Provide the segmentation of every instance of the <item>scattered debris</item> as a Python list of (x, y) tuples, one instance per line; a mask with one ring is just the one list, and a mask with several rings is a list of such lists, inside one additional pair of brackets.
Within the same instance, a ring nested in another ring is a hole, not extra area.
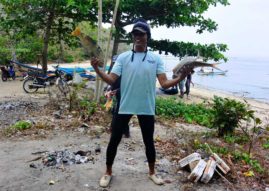
[(43, 156), (39, 156), (35, 158), (28, 161), (26, 162), (31, 162), (36, 161), (43, 158), (41, 157)]
[(213, 152), (207, 143), (204, 144), (208, 147), (208, 148), (211, 153), (213, 158), (214, 158), (215, 161), (216, 159), (217, 165), (217, 166), (221, 171), (222, 172), (225, 174), (227, 174), (230, 170), (229, 166), (215, 153)]
[(207, 164), (202, 177), (201, 180), (202, 182), (207, 183), (208, 183), (213, 176), (214, 172), (216, 168), (217, 163), (216, 162), (213, 158), (209, 158), (209, 161), (208, 159)]
[[(207, 162), (203, 159), (202, 159), (200, 154), (198, 153), (193, 153), (184, 158), (179, 161), (179, 166), (182, 168), (187, 166), (191, 169), (191, 173), (188, 177), (188, 179), (196, 183), (199, 179), (202, 182), (207, 183), (210, 181), (214, 174), (214, 172), (216, 172), (222, 176), (224, 178), (218, 170), (219, 169), (223, 174), (227, 174), (230, 170), (229, 166), (215, 153), (213, 153), (211, 149), (210, 150), (212, 154), (210, 158), (209, 158)], [(225, 180), (229, 181), (225, 178)]]
[(188, 164), (194, 161), (202, 159), (201, 158), (201, 157), (199, 153), (192, 153), (192, 154), (186, 157), (179, 161), (179, 165), (181, 169), (182, 168), (186, 166)]
[(101, 152), (101, 148), (100, 144), (97, 144), (95, 150), (96, 155), (97, 154)]
[(191, 173), (188, 177), (189, 180), (196, 182), (200, 179), (203, 174), (205, 168), (207, 164), (203, 159), (200, 159), (198, 163), (194, 169), (193, 169)]
[(62, 118), (61, 113), (62, 115), (62, 111), (60, 110), (53, 112), (53, 116), (57, 119), (61, 119)]
[(29, 168), (37, 168), (37, 166), (33, 163), (32, 162), (29, 166), (31, 167)]
[(36, 151), (38, 152), (33, 152), (30, 154), (35, 155), (39, 155), (47, 152), (49, 151)]

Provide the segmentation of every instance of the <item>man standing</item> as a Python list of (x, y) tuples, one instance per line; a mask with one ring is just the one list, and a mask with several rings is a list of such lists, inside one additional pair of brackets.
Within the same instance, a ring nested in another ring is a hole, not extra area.
[(188, 98), (190, 91), (190, 85), (192, 84), (194, 87), (194, 83), (192, 81), (192, 74), (196, 71), (192, 70), (191, 71), (187, 76), (186, 82), (185, 85), (185, 89), (186, 87), (184, 94), (186, 94), (187, 96), (187, 100), (189, 97)]
[(112, 166), (116, 155), (118, 144), (120, 143), (123, 133), (125, 125), (126, 126), (133, 115), (137, 115), (142, 134), (143, 139), (145, 146), (146, 153), (149, 169), (149, 177), (155, 184), (159, 185), (163, 184), (163, 180), (155, 175), (155, 163), (156, 155), (154, 143), (154, 126), (156, 77), (163, 88), (168, 88), (174, 86), (188, 74), (190, 70), (185, 68), (185, 70), (181, 76), (171, 80), (167, 79), (164, 68), (164, 64), (160, 57), (147, 50), (147, 44), (151, 37), (150, 27), (149, 26), (144, 19), (138, 19), (135, 23), (131, 32), (133, 41), (133, 50), (125, 52), (119, 55), (113, 68), (110, 74), (107, 74), (98, 68), (99, 59), (94, 58), (90, 61), (97, 74), (108, 84), (113, 84), (117, 78), (121, 77), (120, 91), (121, 95), (119, 110), (115, 117), (112, 129), (111, 137), (107, 148), (106, 157), (106, 170), (105, 175), (100, 179), (100, 187), (107, 187), (111, 181), (112, 173)]

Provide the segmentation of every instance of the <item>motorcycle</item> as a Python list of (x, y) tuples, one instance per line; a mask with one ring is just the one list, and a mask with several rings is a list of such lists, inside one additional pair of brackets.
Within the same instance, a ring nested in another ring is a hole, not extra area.
[(8, 78), (12, 78), (14, 81), (16, 77), (15, 71), (13, 65), (8, 65), (10, 66), (5, 67), (7, 66), (2, 66), (0, 67), (2, 72), (1, 71), (2, 75), (1, 74), (2, 81), (7, 81)]
[(50, 86), (56, 84), (56, 85), (62, 93), (66, 96), (69, 92), (70, 90), (64, 76), (66, 74), (64, 73), (58, 69), (58, 64), (55, 68), (55, 71), (52, 71), (48, 72), (45, 74), (40, 71), (30, 70), (27, 72), (27, 76), (24, 78), (23, 87), (24, 91), (27, 93), (33, 93), (37, 91), (41, 88), (45, 88), (48, 86)]

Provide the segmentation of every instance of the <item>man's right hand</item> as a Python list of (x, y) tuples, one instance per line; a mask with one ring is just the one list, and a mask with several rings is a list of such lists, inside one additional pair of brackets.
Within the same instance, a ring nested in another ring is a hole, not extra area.
[(94, 57), (92, 58), (91, 59), (91, 64), (94, 70), (97, 72), (99, 71), (99, 67), (98, 69), (100, 60), (98, 58)]
[(97, 75), (99, 75), (107, 84), (112, 85), (116, 80), (119, 76), (117, 76), (117, 75), (113, 73), (107, 74), (106, 72), (99, 68), (101, 61), (97, 58), (93, 57), (92, 59), (91, 57), (91, 64)]

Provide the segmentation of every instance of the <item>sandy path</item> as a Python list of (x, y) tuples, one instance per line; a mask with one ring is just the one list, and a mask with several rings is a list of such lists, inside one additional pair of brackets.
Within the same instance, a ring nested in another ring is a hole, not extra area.
[[(87, 190), (94, 191), (103, 190), (98, 186), (99, 180), (104, 171), (105, 157), (105, 153), (107, 142), (109, 135), (105, 133), (99, 139), (90, 137), (78, 132), (57, 132), (55, 129), (52, 134), (47, 136), (45, 140), (30, 140), (26, 137), (22, 137), (18, 140), (6, 141), (0, 141), (0, 166), (1, 170), (0, 183), (0, 190), (18, 191), (23, 190), (42, 190), (60, 191), (58, 190), (68, 191)], [(111, 185), (107, 190), (116, 191), (175, 191), (179, 189), (180, 185), (178, 181), (162, 186), (157, 186), (148, 179), (147, 174), (147, 165), (140, 130), (139, 128), (133, 127), (131, 131), (132, 139), (123, 139), (118, 149), (118, 153), (115, 162), (114, 169), (114, 176)], [(52, 151), (62, 150), (67, 149), (71, 151), (86, 150), (91, 150), (96, 163), (91, 163), (67, 166), (64, 170), (46, 167), (43, 167), (40, 160), (31, 163), (37, 164), (37, 168), (29, 168), (30, 162), (26, 162), (36, 157), (30, 153), (34, 152), (47, 150)], [(176, 176), (179, 179), (170, 165), (160, 167), (163, 171), (168, 172), (163, 175), (164, 179), (175, 180)], [(93, 153), (96, 143), (101, 144), (101, 154), (97, 155)], [(126, 145), (133, 145), (134, 150), (130, 151)], [(55, 185), (48, 185), (51, 180), (55, 181)], [(157, 127), (156, 133), (159, 135), (160, 127)], [(215, 186), (211, 184), (208, 190), (216, 190), (210, 188)]]
[(24, 96), (28, 97), (27, 96), (23, 90), (22, 85), (23, 81), (20, 81), (20, 79), (15, 79), (17, 80), (9, 80), (6, 82), (2, 82), (4, 81), (0, 80), (0, 101), (3, 100), (9, 100), (7, 99), (18, 97)]

